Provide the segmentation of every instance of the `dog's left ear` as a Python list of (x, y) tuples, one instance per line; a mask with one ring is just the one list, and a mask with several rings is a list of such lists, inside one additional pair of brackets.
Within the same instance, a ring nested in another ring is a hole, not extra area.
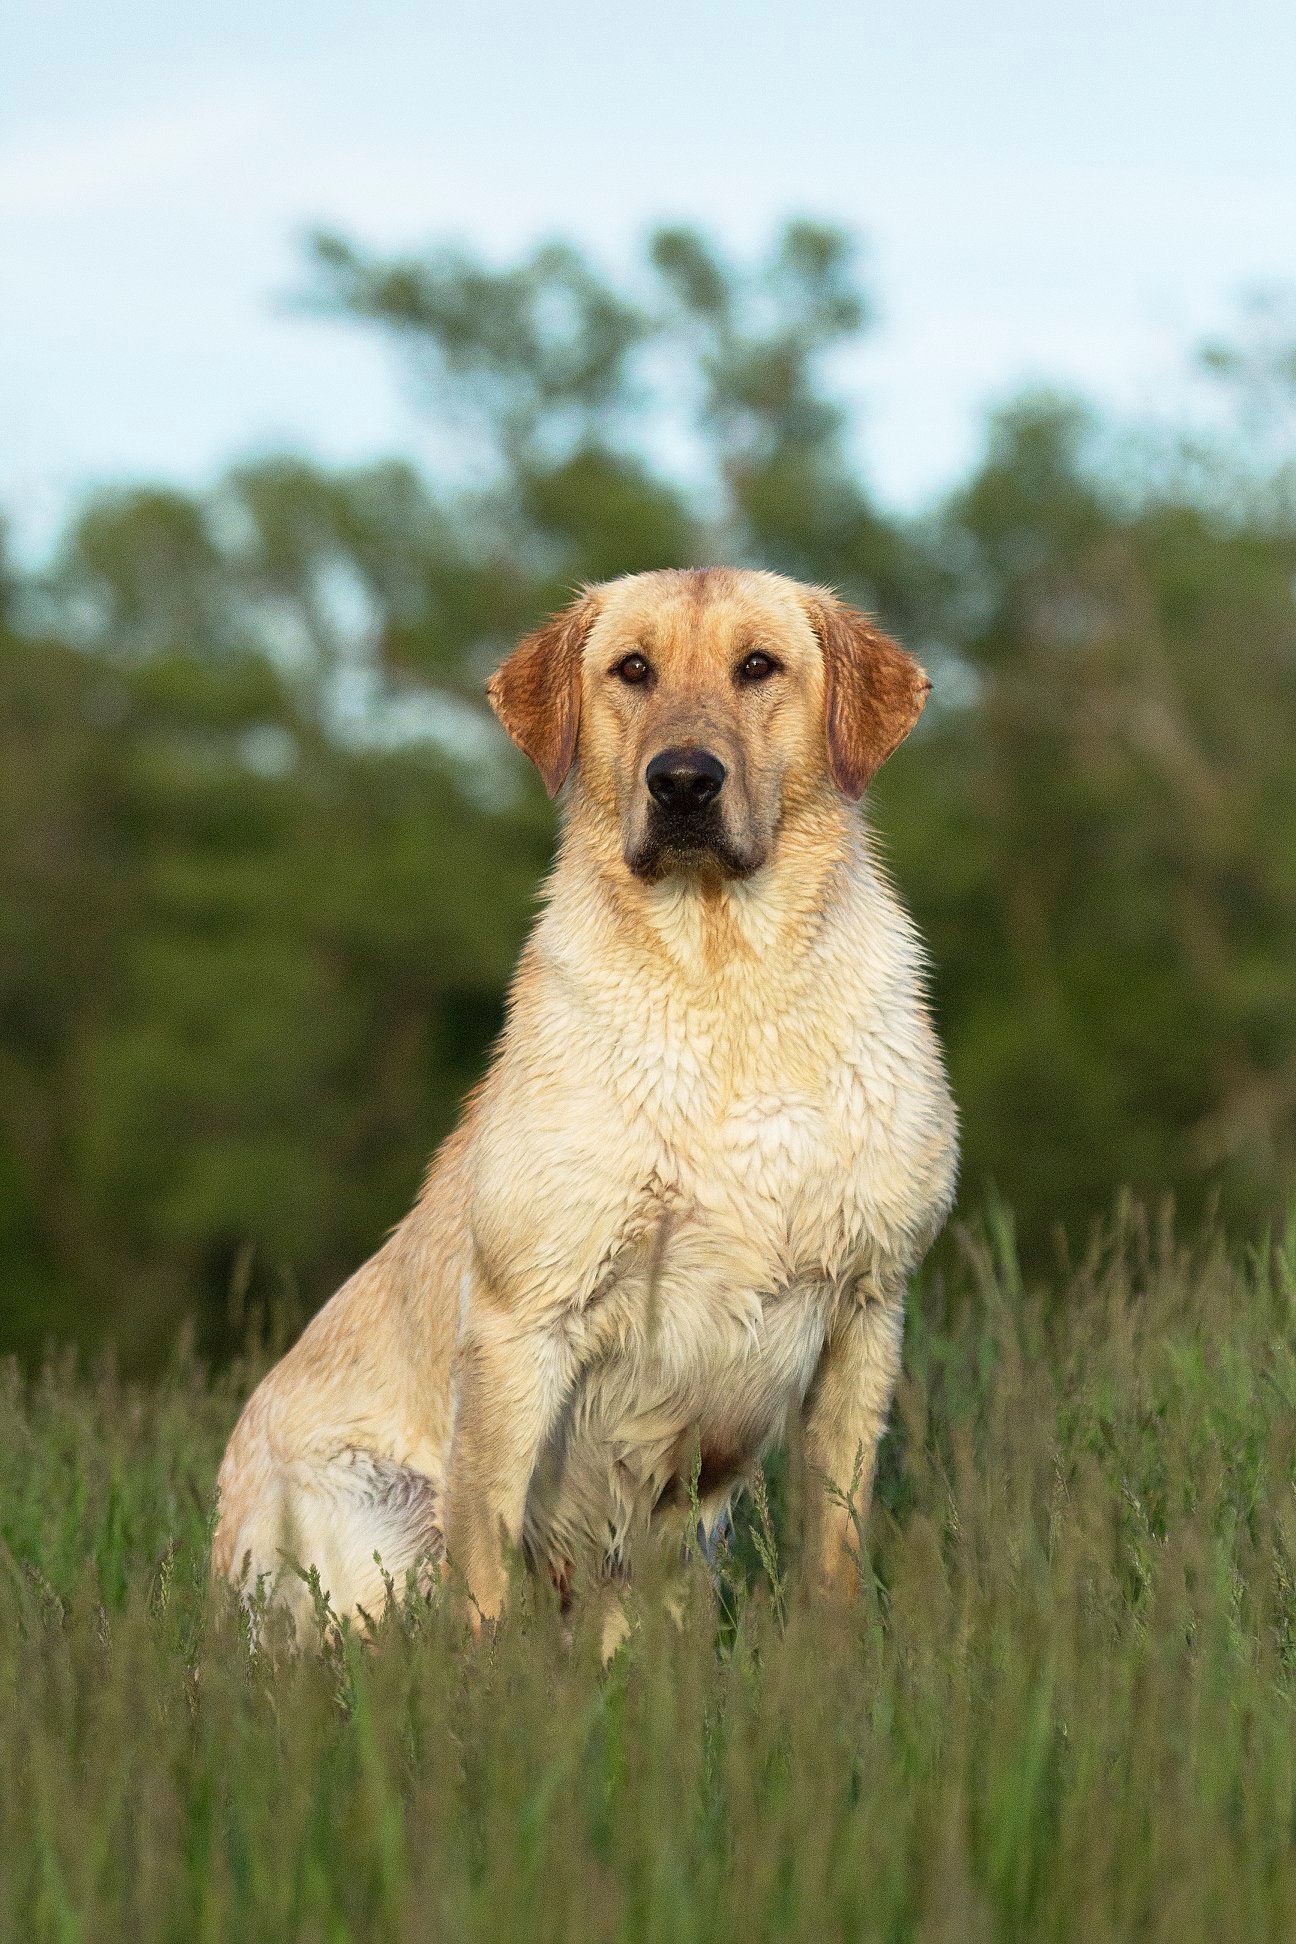
[(915, 726), (932, 685), (917, 661), (873, 625), (868, 617), (825, 592), (813, 595), (807, 603), (810, 620), (822, 646), (825, 670), (825, 732), (830, 771), (837, 786), (852, 800), (857, 800), (879, 769)]
[(594, 594), (587, 593), (570, 608), (551, 618), (543, 627), (525, 638), (487, 682), (487, 693), (492, 709), (512, 739), (537, 767), (550, 797), (554, 796), (569, 773), (574, 760), (579, 726), (582, 648), (598, 607)]

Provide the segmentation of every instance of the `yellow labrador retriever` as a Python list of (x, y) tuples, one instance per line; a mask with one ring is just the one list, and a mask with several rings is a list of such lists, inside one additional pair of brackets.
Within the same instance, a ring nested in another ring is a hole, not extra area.
[(956, 1174), (956, 1117), (924, 995), (922, 947), (875, 859), (855, 801), (917, 720), (930, 685), (915, 661), (834, 596), (764, 572), (715, 570), (646, 573), (596, 588), (518, 647), (488, 685), (495, 713), (563, 803), (562, 837), (544, 911), (521, 957), (496, 1058), (405, 1221), (320, 1313), (247, 1404), (222, 1463), (213, 1568), (246, 1584), (269, 1575), (299, 1611), (305, 1589), (283, 1562), (315, 1564), (339, 1614), (381, 1607), (386, 1573), (444, 1558), (466, 1584), (476, 1622), (499, 1613), (512, 1546), (566, 1590), (575, 1575), (608, 1586), (626, 1570), (637, 1533), (696, 1495), (711, 1530), (763, 1453), (799, 1412), (809, 1473), (822, 1481), (811, 1551), (824, 1584), (845, 1588), (900, 1359), (905, 1282), (947, 1215)]

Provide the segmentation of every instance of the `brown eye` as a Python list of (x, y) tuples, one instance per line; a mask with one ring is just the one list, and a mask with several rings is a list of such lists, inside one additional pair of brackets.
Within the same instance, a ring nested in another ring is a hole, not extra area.
[(752, 651), (740, 664), (737, 670), (738, 679), (744, 683), (758, 683), (767, 680), (776, 670), (778, 665), (772, 657), (760, 651)]
[(646, 681), (651, 671), (648, 663), (644, 656), (638, 653), (632, 653), (627, 656), (614, 668), (613, 673), (628, 685), (641, 685)]

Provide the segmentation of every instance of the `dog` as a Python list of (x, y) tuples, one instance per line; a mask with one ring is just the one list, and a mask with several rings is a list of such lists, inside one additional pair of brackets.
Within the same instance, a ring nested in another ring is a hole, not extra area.
[(301, 1620), (311, 1602), (296, 1567), (315, 1566), (335, 1612), (370, 1618), (402, 1576), (451, 1575), (475, 1627), (500, 1614), (515, 1551), (567, 1595), (575, 1584), (615, 1589), (647, 1532), (674, 1515), (714, 1533), (763, 1455), (798, 1422), (810, 1492), (809, 1570), (825, 1588), (849, 1592), (858, 1570), (858, 1533), (901, 1360), (905, 1284), (947, 1216), (957, 1179), (957, 1119), (925, 993), (923, 949), (876, 859), (857, 800), (918, 719), (931, 684), (912, 657), (834, 595), (767, 572), (717, 569), (648, 572), (592, 588), (516, 648), (487, 684), (494, 712), (562, 804), (562, 833), (542, 913), (521, 955), (493, 1063), (435, 1158), (413, 1211), (322, 1311), (249, 1399), (220, 1467), (213, 1572), (247, 1586), (270, 1583)]

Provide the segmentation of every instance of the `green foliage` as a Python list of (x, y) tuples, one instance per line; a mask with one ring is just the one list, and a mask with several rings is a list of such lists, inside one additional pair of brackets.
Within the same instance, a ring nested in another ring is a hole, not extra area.
[(869, 1939), (1288, 1938), (1296, 1927), (1296, 1235), (1240, 1260), (1210, 1231), (1189, 1248), (1129, 1210), (1085, 1261), (1047, 1287), (1022, 1277), (1003, 1214), (917, 1302), (869, 1545), (867, 1592), (841, 1613), (810, 1607), (767, 1506), (755, 1507), (750, 1577), (729, 1565), (716, 1585), (694, 1561), (681, 1621), (668, 1618), (650, 1589), (633, 1601), (634, 1631), (606, 1671), (582, 1620), (570, 1642), (548, 1593), (522, 1586), (494, 1641), (472, 1644), (444, 1602), (396, 1598), (374, 1650), (326, 1629), (321, 1653), (250, 1652), (237, 1616), (206, 1590), (208, 1505), (220, 1445), (262, 1355), (214, 1384), (185, 1353), (150, 1387), (58, 1366), (28, 1384), (6, 1374), (0, 1418), (0, 1935), (39, 1938), (388, 1937), (662, 1939), (840, 1936)]
[(230, 1285), (257, 1299), (291, 1286), (313, 1308), (407, 1207), (426, 1157), (485, 1058), (551, 841), (551, 812), (484, 712), (482, 678), (511, 642), (587, 577), (721, 558), (785, 568), (879, 611), (932, 668), (937, 691), (918, 732), (872, 792), (871, 817), (932, 948), (936, 999), (963, 1111), (969, 1192), (994, 1182), (1016, 1208), (1026, 1257), (1039, 1261), (1058, 1222), (1078, 1241), (1119, 1180), (1257, 1225), (1283, 1205), (1296, 1172), (1296, 548), (1290, 333), (1267, 311), (1240, 344), (1210, 351), (1222, 402), (1211, 438), (1122, 437), (1065, 400), (1026, 398), (995, 420), (974, 473), (921, 521), (888, 517), (862, 478), (849, 383), (870, 307), (848, 238), (796, 222), (748, 265), (686, 228), (650, 238), (642, 271), (614, 281), (570, 246), (547, 245), (502, 268), (462, 250), (384, 261), (337, 237), (316, 242), (306, 301), (341, 325), (384, 333), (419, 380), (434, 460), (331, 472), (289, 455), (240, 465), (204, 493), (129, 486), (89, 498), (41, 574), (0, 558), (0, 1339), (31, 1358), (48, 1335), (114, 1339), (132, 1364), (158, 1360), (180, 1317), (196, 1314), (206, 1348), (231, 1342)]
[(444, 764), (416, 751), (355, 749), (326, 735), (265, 661), (177, 657), (108, 666), (44, 643), (12, 642), (0, 664), (3, 720), (0, 801), (9, 842), (0, 849), (0, 902), (7, 934), (0, 965), (4, 1115), (0, 1133), (7, 1337), (20, 1348), (38, 1349), (37, 1329), (116, 1338), (130, 1358), (156, 1358), (179, 1317), (198, 1309), (210, 1342), (220, 1340), (232, 1268), (250, 1249), (257, 1285), (276, 1284), (289, 1268), (318, 1295), (373, 1247), (374, 1232), (408, 1200), (499, 1022), (502, 992), (546, 853), (543, 826), (519, 812), (506, 821), (483, 816)]

